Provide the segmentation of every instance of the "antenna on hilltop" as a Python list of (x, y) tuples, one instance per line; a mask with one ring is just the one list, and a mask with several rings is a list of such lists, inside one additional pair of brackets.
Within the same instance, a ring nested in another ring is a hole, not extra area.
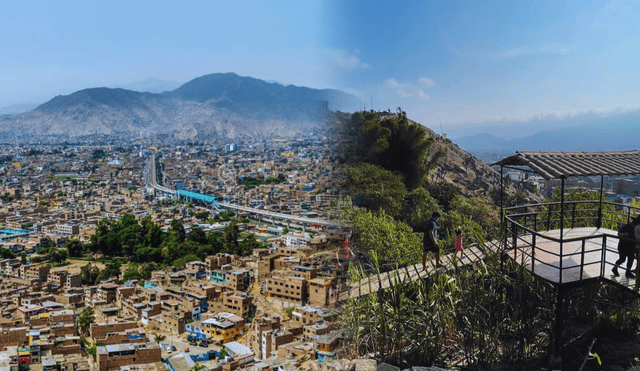
[(371, 109), (373, 110), (372, 98), (372, 94), (371, 97)]

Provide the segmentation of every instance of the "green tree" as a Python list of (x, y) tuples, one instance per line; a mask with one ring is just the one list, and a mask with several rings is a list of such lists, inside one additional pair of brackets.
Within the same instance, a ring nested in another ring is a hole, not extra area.
[(398, 217), (402, 211), (403, 205), (403, 200), (406, 194), (406, 189), (400, 177), (395, 175), (389, 171), (371, 164), (365, 163), (352, 167), (347, 170), (348, 176), (348, 183), (353, 194), (359, 195), (363, 207), (376, 212), (381, 208), (385, 213), (394, 217)]
[(420, 228), (422, 225), (431, 215), (435, 211), (441, 212), (438, 202), (422, 187), (419, 187), (414, 189), (405, 196), (405, 205), (403, 209), (403, 220), (414, 229)]
[(2, 257), (4, 259), (11, 259), (15, 258), (15, 254), (8, 249), (3, 247), (0, 247), (0, 257)]
[(140, 272), (140, 265), (132, 262), (127, 265), (123, 272), (123, 279), (128, 281), (129, 280), (140, 280), (144, 278)]
[(114, 277), (118, 278), (121, 273), (121, 265), (120, 261), (114, 259), (106, 264), (104, 269), (100, 271), (100, 273), (95, 281), (98, 282)]
[(207, 238), (206, 234), (203, 229), (197, 226), (194, 226), (191, 231), (187, 234), (186, 239), (187, 241), (191, 241), (196, 243), (199, 245), (207, 244)]
[(164, 336), (159, 335), (155, 335), (154, 340), (154, 342), (158, 343), (158, 344), (166, 339), (166, 337)]
[(449, 211), (451, 208), (450, 204), (454, 198), (461, 195), (462, 191), (459, 187), (454, 184), (445, 182), (438, 182), (436, 183), (429, 184), (426, 188), (430, 195), (435, 199), (445, 212)]
[(195, 217), (202, 221), (204, 221), (210, 218), (211, 214), (210, 212), (205, 210), (206, 211), (202, 211), (195, 214)]
[(224, 242), (223, 246), (225, 253), (235, 254), (239, 254), (239, 246), (238, 239), (240, 234), (239, 229), (236, 223), (232, 222), (224, 228)]
[(56, 263), (61, 263), (65, 261), (66, 261), (68, 254), (66, 249), (51, 249), (47, 257), (51, 262)]
[(495, 206), (491, 200), (487, 198), (475, 197), (466, 197), (458, 194), (450, 203), (451, 209), (458, 212), (469, 220), (476, 222), (486, 234), (488, 239), (492, 239), (498, 236), (499, 230), (499, 208)]
[(376, 112), (357, 112), (352, 117), (352, 124), (358, 127), (360, 132), (360, 141), (357, 147), (357, 152), (363, 157), (365, 161), (382, 167), (392, 172), (401, 174), (408, 189), (412, 189), (419, 186), (425, 181), (425, 177), (445, 155), (444, 151), (434, 148), (435, 138), (430, 135), (424, 126), (409, 121), (404, 113), (400, 111), (397, 116), (381, 120)]
[(82, 242), (77, 239), (72, 239), (66, 241), (65, 245), (68, 251), (69, 256), (74, 257), (81, 257), (84, 249)]
[(358, 208), (343, 211), (346, 226), (350, 225), (353, 231), (350, 247), (355, 253), (359, 252), (379, 260), (384, 267), (393, 268), (397, 265), (403, 266), (409, 264), (414, 264), (420, 261), (422, 254), (422, 239), (406, 223), (394, 220), (391, 216), (383, 212), (377, 215), (369, 211)]
[(81, 273), (82, 283), (85, 285), (94, 285), (97, 281), (97, 279), (100, 273), (100, 269), (90, 263), (87, 264), (81, 267)]
[(265, 247), (261, 242), (257, 240), (254, 234), (248, 234), (242, 241), (240, 244), (240, 253), (239, 255), (243, 256), (247, 256), (251, 255), (254, 249), (264, 248)]
[(21, 254), (21, 259), (20, 257), (21, 264), (27, 264), (27, 257), (25, 252), (23, 251)]
[(84, 307), (81, 311), (78, 317), (78, 326), (79, 326), (82, 333), (84, 334), (88, 333), (89, 329), (91, 323), (93, 323), (95, 319), (94, 312), (92, 307)]
[(186, 264), (187, 263), (191, 261), (200, 261), (200, 259), (197, 255), (191, 254), (187, 254), (189, 255), (184, 256), (173, 261), (172, 264), (173, 266), (181, 268), (184, 268)]
[(177, 220), (173, 219), (170, 224), (170, 232), (174, 240), (180, 243), (185, 241), (186, 235), (186, 233), (183, 224)]

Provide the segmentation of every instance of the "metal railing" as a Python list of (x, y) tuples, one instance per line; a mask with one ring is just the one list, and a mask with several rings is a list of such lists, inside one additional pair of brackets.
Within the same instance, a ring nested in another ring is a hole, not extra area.
[[(586, 201), (566, 201), (564, 205), (564, 213), (560, 202), (553, 202), (512, 207), (505, 209), (504, 222), (504, 249), (534, 274), (541, 269), (546, 269), (560, 284), (604, 277), (609, 268), (613, 267), (612, 263), (607, 262), (607, 257), (613, 254), (618, 258), (618, 251), (607, 246), (607, 242), (615, 247), (620, 239), (617, 235), (618, 227), (627, 223), (640, 212), (640, 208), (612, 202)], [(597, 228), (595, 234), (568, 238), (556, 237), (543, 233), (554, 230), (559, 230), (563, 226), (565, 231), (575, 228), (586, 227)], [(594, 265), (599, 265), (599, 273), (596, 278), (592, 274), (585, 277), (585, 268)], [(555, 264), (539, 258), (542, 253), (556, 260)], [(568, 270), (579, 270), (578, 277), (566, 275)], [(553, 249), (542, 247), (544, 241), (547, 246), (554, 246)], [(634, 290), (638, 292), (638, 280)], [(577, 264), (565, 265), (569, 261)], [(589, 255), (591, 262), (584, 259)], [(599, 255), (599, 259), (594, 260), (594, 256)], [(565, 248), (571, 245), (571, 250)], [(575, 242), (579, 244), (577, 250)]]

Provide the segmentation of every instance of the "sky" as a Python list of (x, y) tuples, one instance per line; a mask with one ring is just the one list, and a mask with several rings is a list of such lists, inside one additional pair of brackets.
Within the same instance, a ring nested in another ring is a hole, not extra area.
[(640, 3), (633, 1), (388, 1), (246, 1), (234, 2), (210, 1), (21, 1), (7, 0), (0, 2), (0, 107), (21, 103), (42, 103), (59, 94), (69, 94), (82, 88), (123, 85), (150, 78), (183, 83), (208, 73), (231, 72), (260, 79), (317, 88), (337, 88), (358, 96), (366, 107), (380, 110), (402, 108), (413, 119), (439, 132), (440, 126), (454, 138), (479, 127), (507, 125), (547, 117), (561, 117), (590, 113), (640, 109)]

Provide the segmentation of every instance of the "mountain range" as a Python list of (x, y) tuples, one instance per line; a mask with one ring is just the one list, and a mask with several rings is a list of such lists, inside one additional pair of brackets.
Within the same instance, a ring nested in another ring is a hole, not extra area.
[(327, 129), (329, 111), (355, 111), (360, 104), (356, 97), (338, 90), (328, 89), (314, 89), (268, 82), (250, 77), (242, 77), (232, 73), (218, 73), (203, 76), (192, 80), (173, 90), (160, 93), (141, 92), (119, 88), (93, 88), (81, 90), (68, 95), (58, 96), (28, 112), (12, 115), (0, 116), (0, 136), (17, 138), (49, 136), (64, 137), (74, 137), (98, 134), (113, 135), (145, 135), (168, 134), (180, 139), (211, 136), (232, 138), (239, 135), (260, 137), (271, 136), (287, 137)]
[[(578, 115), (564, 119), (550, 118), (545, 120), (541, 119), (533, 122), (516, 124), (529, 126), (525, 130), (534, 133), (524, 136), (514, 137), (512, 133), (507, 133), (507, 128), (511, 129), (517, 125), (503, 125), (503, 129), (486, 125), (483, 133), (456, 138), (452, 140), (462, 148), (477, 155), (481, 152), (493, 151), (514, 152), (518, 150), (537, 151), (614, 151), (638, 149), (640, 137), (640, 110), (630, 110), (623, 112), (614, 112), (606, 114), (597, 114), (591, 113)], [(508, 139), (502, 136), (512, 136)]]

